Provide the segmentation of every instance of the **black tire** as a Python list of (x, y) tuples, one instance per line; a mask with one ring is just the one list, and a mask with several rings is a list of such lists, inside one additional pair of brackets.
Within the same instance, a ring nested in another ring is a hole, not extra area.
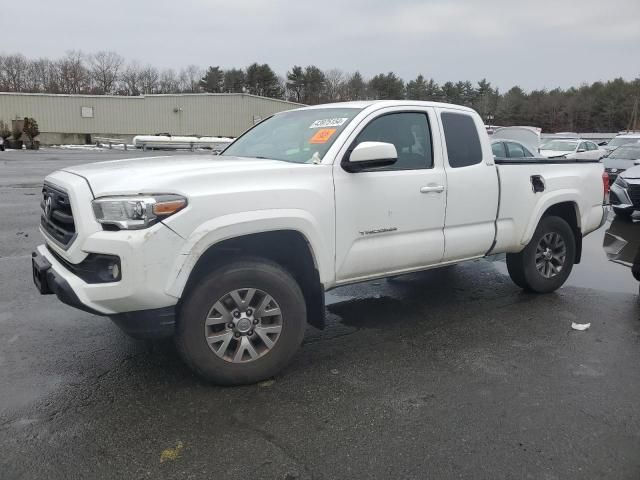
[[(574, 232), (565, 220), (559, 217), (550, 216), (542, 218), (529, 244), (520, 253), (509, 253), (506, 258), (509, 275), (516, 285), (526, 290), (537, 293), (549, 293), (558, 289), (565, 283), (571, 272), (575, 261), (576, 243)], [(550, 278), (545, 277), (536, 266), (536, 250), (542, 239), (549, 234), (557, 234), (564, 242), (566, 250), (565, 258), (560, 271)]]
[(628, 220), (632, 217), (633, 211), (634, 210), (626, 210), (613, 207), (614, 212), (616, 216), (622, 219)]
[[(289, 272), (269, 260), (256, 258), (243, 258), (217, 269), (199, 281), (197, 286), (190, 291), (181, 306), (177, 323), (175, 340), (179, 353), (187, 364), (198, 374), (206, 380), (222, 385), (238, 385), (255, 383), (271, 377), (277, 373), (287, 364), (298, 349), (303, 339), (306, 326), (306, 309), (304, 297), (299, 286)], [(280, 334), (272, 348), (261, 356), (251, 361), (240, 363), (233, 363), (220, 357), (210, 348), (205, 336), (205, 319), (216, 302), (230, 292), (246, 288), (254, 288), (267, 293), (277, 302), (281, 312), (281, 329)]]

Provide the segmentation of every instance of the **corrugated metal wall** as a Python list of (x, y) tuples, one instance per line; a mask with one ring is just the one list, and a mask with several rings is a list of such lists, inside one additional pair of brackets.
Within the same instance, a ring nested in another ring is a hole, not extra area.
[[(264, 118), (274, 113), (299, 107), (295, 103), (244, 94), (208, 94), (152, 95), (136, 97), (0, 93), (0, 119), (9, 123), (13, 119), (27, 117), (36, 118), (41, 132), (73, 134), (93, 134), (126, 135), (168, 133), (175, 135), (186, 135), (237, 136), (254, 124), (254, 118)], [(82, 118), (81, 113), (82, 107), (93, 107), (93, 118)]]

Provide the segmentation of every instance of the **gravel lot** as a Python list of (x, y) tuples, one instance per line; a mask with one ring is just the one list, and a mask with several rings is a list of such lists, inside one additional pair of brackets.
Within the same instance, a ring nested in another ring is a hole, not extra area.
[[(584, 263), (576, 267), (569, 284), (553, 295), (525, 295), (510, 282), (501, 259), (481, 260), (451, 268), (341, 288), (327, 294), (329, 327), (321, 332), (309, 328), (305, 344), (290, 366), (272, 381), (247, 387), (221, 388), (200, 382), (180, 361), (171, 342), (139, 342), (126, 337), (109, 320), (69, 308), (50, 296), (40, 296), (31, 283), (30, 251), (42, 241), (38, 232), (40, 182), (47, 173), (67, 165), (143, 154), (139, 152), (89, 152), (46, 149), (36, 152), (0, 152), (0, 478), (263, 478), (294, 479), (445, 478), (504, 479), (640, 478), (640, 309), (637, 285), (627, 268), (608, 262), (602, 250), (603, 229), (585, 239)], [(571, 321), (592, 324), (585, 332), (571, 330)]]

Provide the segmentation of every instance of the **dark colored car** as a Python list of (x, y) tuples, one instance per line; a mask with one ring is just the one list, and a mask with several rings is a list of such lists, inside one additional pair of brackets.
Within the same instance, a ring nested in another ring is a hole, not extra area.
[(629, 219), (635, 211), (640, 211), (640, 166), (635, 166), (626, 170), (617, 176), (616, 180), (611, 184), (610, 191), (610, 202), (616, 215), (622, 217)]
[(640, 222), (629, 222), (616, 218), (605, 233), (603, 244), (603, 248), (609, 260), (615, 263), (623, 265), (631, 269), (633, 277), (640, 282)]
[(630, 144), (619, 147), (602, 160), (606, 171), (609, 175), (610, 183), (614, 183), (618, 176), (626, 170), (640, 163), (640, 144)]

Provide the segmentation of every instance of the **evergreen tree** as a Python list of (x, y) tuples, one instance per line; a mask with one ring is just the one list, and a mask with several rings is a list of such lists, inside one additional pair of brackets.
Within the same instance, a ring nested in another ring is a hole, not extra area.
[(350, 76), (346, 83), (345, 91), (345, 100), (363, 100), (367, 98), (366, 94), (367, 89), (367, 85), (359, 71), (357, 71)]
[(212, 93), (220, 93), (223, 91), (224, 77), (224, 72), (217, 66), (214, 67), (210, 66), (207, 71), (203, 78), (199, 82), (200, 86), (205, 92)]
[(372, 78), (369, 83), (369, 87), (373, 95), (377, 99), (403, 99), (405, 90), (404, 83), (395, 73), (390, 72), (387, 74), (379, 74)]
[(301, 66), (294, 65), (290, 72), (287, 72), (287, 77), (286, 86), (288, 93), (288, 99), (295, 102), (301, 103), (303, 100), (305, 81), (305, 77), (304, 72)]
[(224, 93), (243, 93), (245, 88), (245, 83), (246, 79), (245, 72), (240, 69), (233, 68), (224, 72), (223, 89)]
[(264, 64), (252, 63), (246, 70), (246, 85), (248, 93), (255, 95), (276, 98), (282, 98), (284, 92), (279, 80), (275, 73), (268, 64)]
[(429, 100), (428, 91), (428, 85), (422, 74), (419, 74), (416, 79), (411, 81), (407, 83), (406, 90), (406, 98), (413, 100)]

